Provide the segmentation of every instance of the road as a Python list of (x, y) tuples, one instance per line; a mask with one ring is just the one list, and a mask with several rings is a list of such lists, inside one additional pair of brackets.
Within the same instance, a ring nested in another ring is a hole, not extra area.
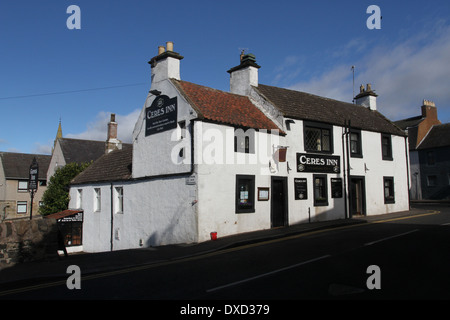
[(6, 299), (118, 299), (224, 301), (247, 300), (256, 301), (279, 300), (357, 300), (450, 299), (450, 207), (430, 207), (426, 214), (341, 227), (328, 230), (320, 230), (248, 245), (175, 261), (168, 261), (140, 267), (82, 277), (80, 282), (81, 288), (69, 290), (64, 282), (39, 289), (29, 290), (1, 297)]

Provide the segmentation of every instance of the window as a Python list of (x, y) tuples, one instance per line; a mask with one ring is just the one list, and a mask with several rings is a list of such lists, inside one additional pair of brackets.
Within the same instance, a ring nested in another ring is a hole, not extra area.
[(27, 212), (27, 202), (25, 201), (17, 201), (17, 213), (20, 214), (26, 214)]
[(234, 134), (234, 151), (236, 152), (247, 153), (255, 153), (255, 132), (252, 128), (244, 132), (244, 130), (242, 129), (235, 129)]
[(236, 204), (236, 213), (248, 213), (255, 212), (255, 176), (249, 175), (236, 175), (236, 199), (235, 197)]
[(385, 204), (391, 203), (395, 203), (394, 184), (394, 178), (392, 177), (385, 177), (383, 178), (384, 182), (384, 200)]
[(327, 184), (327, 176), (325, 175), (314, 175), (313, 177), (314, 189), (314, 206), (326, 206), (328, 205)]
[(387, 134), (383, 134), (381, 135), (382, 149), (382, 159), (385, 160), (393, 160), (392, 151), (391, 135)]
[(19, 180), (18, 183), (18, 191), (28, 191), (28, 181), (26, 180)]
[[(177, 124), (179, 125), (180, 133), (179, 139), (182, 140), (186, 138), (186, 121), (181, 121)], [(185, 147), (181, 148), (179, 152), (179, 156), (180, 158), (184, 158), (184, 148)]]
[(101, 189), (99, 188), (94, 188), (94, 212), (98, 212), (101, 211)]
[(351, 130), (350, 135), (350, 153), (352, 157), (362, 157), (362, 150), (361, 131), (359, 130)]
[(123, 187), (115, 187), (115, 213), (123, 213)]
[(437, 176), (435, 175), (429, 175), (431, 176), (427, 176), (427, 186), (429, 187), (433, 187), (437, 186)]
[(427, 165), (430, 166), (434, 166), (435, 164), (435, 155), (434, 151), (429, 151), (426, 153), (426, 157)]
[(82, 207), (82, 196), (83, 190), (81, 189), (77, 189), (77, 193), (76, 204), (77, 208), (81, 209)]
[(304, 133), (304, 143), (305, 151), (317, 152), (332, 153), (333, 149), (332, 142), (332, 126), (326, 125), (316, 124), (312, 124), (305, 122)]

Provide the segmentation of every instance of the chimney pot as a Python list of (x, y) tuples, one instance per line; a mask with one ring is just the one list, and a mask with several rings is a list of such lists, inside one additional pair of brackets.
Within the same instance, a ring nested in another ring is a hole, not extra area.
[(172, 41), (168, 41), (167, 43), (166, 41), (166, 47), (167, 51), (173, 51), (173, 43)]
[(158, 49), (158, 55), (159, 55), (165, 52), (165, 50), (164, 46), (159, 46)]

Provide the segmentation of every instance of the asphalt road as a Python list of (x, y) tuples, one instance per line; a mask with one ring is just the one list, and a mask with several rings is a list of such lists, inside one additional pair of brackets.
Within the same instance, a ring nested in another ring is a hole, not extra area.
[[(320, 230), (269, 241), (247, 245), (191, 258), (83, 277), (80, 282), (80, 289), (68, 290), (66, 283), (22, 292), (7, 296), (1, 299), (123, 299), (189, 301), (257, 301), (261, 305), (274, 300), (363, 300), (450, 299), (450, 207), (425, 205), (432, 210), (429, 214), (348, 226), (327, 230)], [(176, 307), (177, 312), (183, 308), (184, 304)], [(198, 312), (207, 310), (191, 309)], [(265, 310), (259, 307), (261, 314)], [(225, 307), (220, 312), (225, 313)], [(192, 302), (189, 307), (196, 305)]]

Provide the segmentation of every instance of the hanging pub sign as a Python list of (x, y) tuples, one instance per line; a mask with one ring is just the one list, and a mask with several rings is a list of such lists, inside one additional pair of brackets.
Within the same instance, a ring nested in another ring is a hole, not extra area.
[(152, 102), (151, 106), (146, 108), (146, 128), (145, 135), (148, 136), (157, 133), (163, 132), (177, 127), (177, 97), (171, 98), (165, 95), (160, 95)]
[(338, 156), (321, 155), (315, 154), (309, 154), (297, 153), (297, 172), (301, 172), (334, 173), (340, 173), (340, 157)]
[(38, 188), (38, 179), (39, 167), (35, 157), (30, 166), (29, 173), (28, 190), (32, 191), (36, 191)]
[(342, 198), (343, 194), (342, 182), (342, 178), (331, 178), (331, 197), (334, 198)]
[(303, 200), (307, 199), (307, 179), (305, 178), (294, 178), (294, 184), (295, 196), (295, 200)]

